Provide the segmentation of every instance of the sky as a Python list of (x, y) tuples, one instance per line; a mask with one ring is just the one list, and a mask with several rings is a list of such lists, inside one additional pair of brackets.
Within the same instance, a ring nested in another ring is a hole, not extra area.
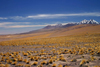
[(40, 29), (48, 25), (54, 25), (62, 23), (63, 24), (74, 22), (79, 22), (85, 19), (89, 20), (92, 19), (97, 20), (95, 21), (100, 22), (100, 0), (0, 0), (0, 34), (13, 34), (26, 32), (34, 30)]

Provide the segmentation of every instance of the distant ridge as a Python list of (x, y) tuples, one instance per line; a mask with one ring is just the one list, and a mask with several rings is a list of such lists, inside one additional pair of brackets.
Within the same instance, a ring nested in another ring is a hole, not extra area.
[(100, 23), (96, 21), (91, 19), (92, 20), (87, 20), (85, 19), (80, 22), (74, 23), (75, 22), (71, 23), (66, 23), (65, 25), (61, 24), (52, 25), (48, 25), (45, 27), (41, 29), (35, 30), (29, 32), (21, 33), (19, 34), (26, 34), (35, 33), (46, 32), (49, 31), (47, 32), (51, 31), (60, 30), (62, 28), (67, 28), (78, 25), (87, 24), (88, 26), (88, 24), (92, 25), (90, 24), (95, 25), (99, 25)]
[(82, 22), (74, 23), (67, 23), (66, 25), (58, 24), (54, 26), (55, 25), (51, 26), (53, 25), (49, 25), (43, 28), (44, 29), (52, 29), (59, 28), (63, 28), (73, 26), (83, 24), (100, 24), (100, 23), (92, 19), (90, 20), (83, 19), (85, 20), (80, 21)]
[(50, 29), (59, 28), (63, 26), (62, 24), (59, 24), (52, 26), (53, 25), (49, 25), (43, 28), (44, 29)]
[[(38, 38), (38, 37), (41, 38), (41, 37), (43, 38), (47, 37), (45, 38), (52, 37), (66, 36), (73, 35), (88, 34), (95, 34), (93, 33), (97, 34), (95, 33), (100, 33), (100, 24), (85, 24), (73, 23), (69, 23), (65, 25), (56, 25), (56, 27), (57, 28), (48, 28), (45, 27), (46, 29), (41, 28), (43, 29), (34, 30), (29, 32), (16, 34), (10, 35), (6, 35), (2, 36), (1, 34), (1, 37), (4, 37), (0, 39), (0, 41), (4, 41), (8, 40), (17, 39), (31, 37), (35, 38), (33, 37)], [(50, 27), (52, 27), (51, 25)], [(55, 25), (53, 26), (54, 27)]]

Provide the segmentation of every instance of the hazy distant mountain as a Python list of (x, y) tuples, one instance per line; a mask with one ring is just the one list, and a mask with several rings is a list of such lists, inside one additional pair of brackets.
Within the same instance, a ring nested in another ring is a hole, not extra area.
[(67, 24), (62, 26), (63, 28), (72, 26), (77, 25), (79, 24), (77, 23), (69, 23)]
[(50, 29), (59, 28), (63, 26), (62, 24), (59, 24), (55, 25), (51, 26), (53, 25), (49, 25), (43, 28), (44, 29)]

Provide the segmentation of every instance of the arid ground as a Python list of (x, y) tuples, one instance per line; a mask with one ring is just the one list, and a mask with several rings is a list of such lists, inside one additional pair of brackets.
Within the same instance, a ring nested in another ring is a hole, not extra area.
[(37, 32), (24, 34), (6, 35), (0, 35), (0, 67), (100, 67), (100, 25), (88, 25), (82, 24), (84, 25), (78, 25), (66, 28), (64, 28), (52, 30), (46, 31), (48, 30), (42, 30)]

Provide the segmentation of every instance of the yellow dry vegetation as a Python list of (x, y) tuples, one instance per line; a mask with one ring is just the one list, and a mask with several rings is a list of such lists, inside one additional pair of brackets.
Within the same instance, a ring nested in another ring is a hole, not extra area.
[[(53, 38), (47, 37), (51, 34), (37, 36), (33, 37), (31, 37), (19, 39), (8, 41), (6, 41), (0, 42), (0, 45), (5, 46), (13, 46), (28, 45), (32, 45), (35, 47), (29, 47), (33, 49), (38, 48), (42, 48), (40, 47), (44, 48), (39, 51), (36, 50), (32, 51), (31, 50), (29, 51), (15, 52), (9, 53), (9, 51), (6, 53), (1, 52), (0, 55), (1, 57), (0, 62), (4, 62), (11, 65), (16, 65), (16, 67), (21, 66), (23, 66), (23, 64), (19, 64), (19, 62), (23, 62), (24, 60), (25, 66), (26, 67), (31, 67), (31, 65), (38, 65), (38, 67), (42, 67), (44, 65), (52, 64), (52, 67), (57, 67), (57, 64), (53, 62), (59, 61), (66, 62), (67, 62), (66, 56), (65, 58), (63, 54), (67, 54), (80, 55), (88, 54), (91, 55), (89, 60), (88, 62), (90, 62), (97, 60), (98, 59), (94, 57), (94, 55), (97, 56), (97, 55), (100, 56), (100, 33), (94, 33), (96, 34), (92, 33), (94, 34), (85, 33), (87, 34), (73, 35), (68, 36), (52, 37)], [(88, 60), (82, 60), (80, 63), (80, 65), (85, 65), (83, 64), (87, 63), (87, 61)], [(70, 61), (72, 62), (77, 62), (77, 59), (75, 58)], [(38, 61), (40, 60), (44, 60), (40, 62), (40, 65), (37, 64), (39, 64)], [(0, 64), (0, 66), (4, 66), (7, 64)], [(46, 48), (52, 49), (49, 51), (46, 50)], [(62, 67), (61, 63), (60, 65), (59, 63), (58, 67)], [(31, 64), (30, 66), (30, 62), (32, 61), (36, 61), (32, 63)], [(29, 48), (27, 47), (22, 47), (21, 49), (25, 48)], [(25, 57), (26, 57), (26, 59), (22, 58)], [(45, 60), (49, 59), (48, 60), (48, 61)], [(34, 54), (36, 55), (31, 55)], [(36, 46), (37, 45), (39, 46)], [(30, 59), (27, 59), (28, 58)]]

